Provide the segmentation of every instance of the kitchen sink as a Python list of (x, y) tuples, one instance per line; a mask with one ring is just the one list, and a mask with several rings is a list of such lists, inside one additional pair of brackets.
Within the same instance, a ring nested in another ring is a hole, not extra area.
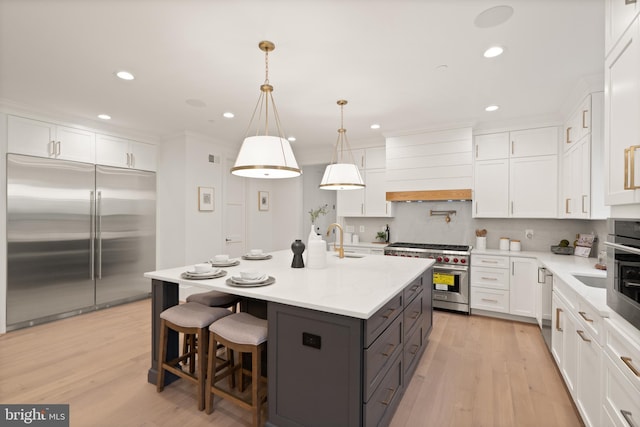
[(606, 278), (602, 277), (587, 276), (579, 275), (573, 275), (573, 277), (580, 281), (585, 285), (589, 287), (600, 288), (606, 288)]

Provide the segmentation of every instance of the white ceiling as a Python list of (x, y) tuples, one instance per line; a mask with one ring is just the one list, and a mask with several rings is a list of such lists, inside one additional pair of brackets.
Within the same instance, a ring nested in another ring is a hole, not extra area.
[[(257, 47), (259, 40), (272, 40), (277, 46), (269, 58), (270, 80), (285, 133), (297, 137), (294, 150), (335, 144), (341, 113), (335, 101), (346, 98), (345, 127), (352, 145), (386, 135), (465, 123), (473, 126), (530, 117), (560, 118), (560, 111), (579, 79), (603, 74), (604, 0), (595, 0), (295, 0), (0, 0), (0, 101), (92, 121), (101, 113), (112, 115), (111, 125), (160, 137), (186, 130), (206, 134), (224, 141), (242, 141), (264, 77), (264, 54)], [(515, 11), (507, 22), (491, 28), (478, 28), (473, 22), (479, 13), (496, 5), (510, 5)], [(505, 54), (495, 59), (483, 59), (483, 50), (496, 43), (505, 47)], [(116, 78), (113, 73), (121, 68), (133, 72), (137, 78), (129, 83)], [(488, 104), (498, 104), (502, 108), (493, 114), (483, 111)], [(196, 108), (185, 103), (189, 99), (201, 101), (207, 106)], [(221, 117), (226, 110), (237, 115), (231, 120)], [(383, 127), (375, 132), (368, 127), (375, 122)], [(446, 70), (436, 68), (446, 63)]]

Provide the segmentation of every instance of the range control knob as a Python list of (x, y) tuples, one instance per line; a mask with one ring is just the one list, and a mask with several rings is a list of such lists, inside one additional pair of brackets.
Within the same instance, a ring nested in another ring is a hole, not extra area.
[(453, 262), (456, 263), (458, 263), (459, 259), (458, 261), (458, 258), (453, 258)]
[(449, 262), (449, 258), (447, 257), (445, 257), (444, 260), (444, 262)]
[(442, 260), (442, 257), (438, 256), (437, 258), (437, 262), (442, 262), (443, 258)]
[(466, 259), (462, 259), (459, 261), (463, 264), (467, 263), (466, 262)]

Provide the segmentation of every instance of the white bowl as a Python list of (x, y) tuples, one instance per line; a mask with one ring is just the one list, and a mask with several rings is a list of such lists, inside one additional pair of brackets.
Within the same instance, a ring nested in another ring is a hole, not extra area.
[(218, 263), (228, 262), (229, 260), (229, 255), (227, 254), (222, 254), (218, 255), (215, 255), (213, 259), (213, 261), (217, 262)]
[(197, 273), (207, 273), (213, 271), (213, 268), (211, 264), (207, 263), (200, 263), (194, 265), (194, 271)]
[(250, 255), (255, 256), (259, 256), (263, 254), (263, 253), (262, 249), (251, 249), (249, 252)]
[(255, 280), (259, 279), (264, 276), (264, 273), (259, 272), (256, 270), (242, 270), (244, 271), (240, 271), (240, 276), (242, 279), (249, 280)]

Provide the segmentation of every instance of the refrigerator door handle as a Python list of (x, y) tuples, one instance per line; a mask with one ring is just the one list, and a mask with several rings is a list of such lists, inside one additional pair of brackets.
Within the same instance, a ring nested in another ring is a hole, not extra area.
[(94, 281), (95, 275), (95, 195), (94, 191), (90, 191), (90, 233), (89, 237), (90, 241), (90, 279)]
[(96, 229), (97, 241), (97, 278), (100, 279), (102, 278), (102, 240), (101, 231), (102, 231), (101, 222), (102, 216), (101, 211), (102, 197), (101, 190), (97, 192), (96, 214), (97, 218), (96, 217), (97, 225)]

